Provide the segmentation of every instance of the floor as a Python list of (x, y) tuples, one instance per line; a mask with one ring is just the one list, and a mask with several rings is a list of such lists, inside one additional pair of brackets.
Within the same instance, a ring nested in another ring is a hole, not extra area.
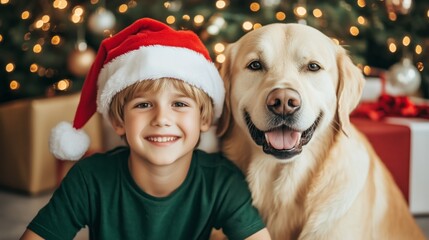
[[(45, 194), (36, 196), (30, 196), (0, 189), (0, 240), (17, 240), (21, 236), (25, 229), (27, 225), (31, 220), (37, 213), (39, 209), (45, 205), (48, 202), (51, 195), (49, 192)], [(87, 229), (84, 229), (80, 232), (79, 232), (75, 238), (75, 240), (88, 240), (88, 233)]]
[[(31, 220), (42, 206), (46, 204), (49, 199), (50, 195), (49, 193), (38, 196), (29, 196), (0, 189), (0, 240), (15, 240), (19, 238), (25, 229), (30, 220)], [(424, 216), (417, 216), (416, 218), (417, 222), (424, 232), (427, 238), (429, 239), (429, 215)], [(88, 234), (87, 229), (83, 229), (75, 238), (77, 240), (84, 240), (88, 239)]]

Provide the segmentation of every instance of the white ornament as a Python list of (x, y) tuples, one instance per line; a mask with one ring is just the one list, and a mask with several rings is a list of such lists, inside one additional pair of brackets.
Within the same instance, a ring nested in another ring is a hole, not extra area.
[(412, 63), (411, 59), (408, 57), (403, 57), (401, 61), (395, 64), (390, 67), (387, 73), (387, 80), (390, 84), (392, 88), (390, 91), (396, 95), (411, 95), (416, 93), (420, 86), (421, 82), (421, 77), (419, 72), (415, 66)]
[(102, 7), (99, 7), (89, 18), (88, 22), (88, 26), (91, 31), (98, 34), (102, 33), (106, 30), (110, 30), (111, 29), (115, 26), (116, 20), (114, 14), (110, 11)]

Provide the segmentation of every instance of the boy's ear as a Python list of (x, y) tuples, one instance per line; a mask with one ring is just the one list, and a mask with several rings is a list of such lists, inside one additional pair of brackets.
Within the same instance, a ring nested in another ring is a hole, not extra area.
[(209, 119), (201, 119), (200, 127), (200, 131), (203, 132), (205, 132), (209, 130), (211, 125), (211, 120)]
[(211, 124), (212, 121), (210, 120), (207, 121), (202, 119), (200, 129), (201, 130), (200, 137), (197, 147), (197, 148), (206, 152), (211, 153), (219, 151), (219, 144), (218, 139), (216, 135), (216, 126)]
[(120, 122), (116, 119), (112, 119), (111, 116), (109, 119), (112, 126), (114, 130), (117, 135), (121, 136), (125, 135), (125, 129), (122, 122)]

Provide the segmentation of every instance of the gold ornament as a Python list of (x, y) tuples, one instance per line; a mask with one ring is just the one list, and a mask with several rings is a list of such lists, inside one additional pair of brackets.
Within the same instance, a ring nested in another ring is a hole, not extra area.
[(76, 49), (72, 51), (68, 58), (68, 68), (70, 72), (76, 76), (85, 76), (88, 72), (92, 64), (95, 59), (96, 54), (94, 50), (90, 48), (85, 48), (87, 49), (83, 50)]

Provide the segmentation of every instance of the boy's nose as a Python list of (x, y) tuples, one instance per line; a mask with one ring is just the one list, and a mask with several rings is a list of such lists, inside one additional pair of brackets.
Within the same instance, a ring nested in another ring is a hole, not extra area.
[(156, 110), (155, 115), (153, 119), (152, 124), (154, 126), (161, 126), (159, 127), (167, 126), (171, 126), (171, 122), (169, 117), (170, 115), (168, 109), (165, 107), (158, 107)]

